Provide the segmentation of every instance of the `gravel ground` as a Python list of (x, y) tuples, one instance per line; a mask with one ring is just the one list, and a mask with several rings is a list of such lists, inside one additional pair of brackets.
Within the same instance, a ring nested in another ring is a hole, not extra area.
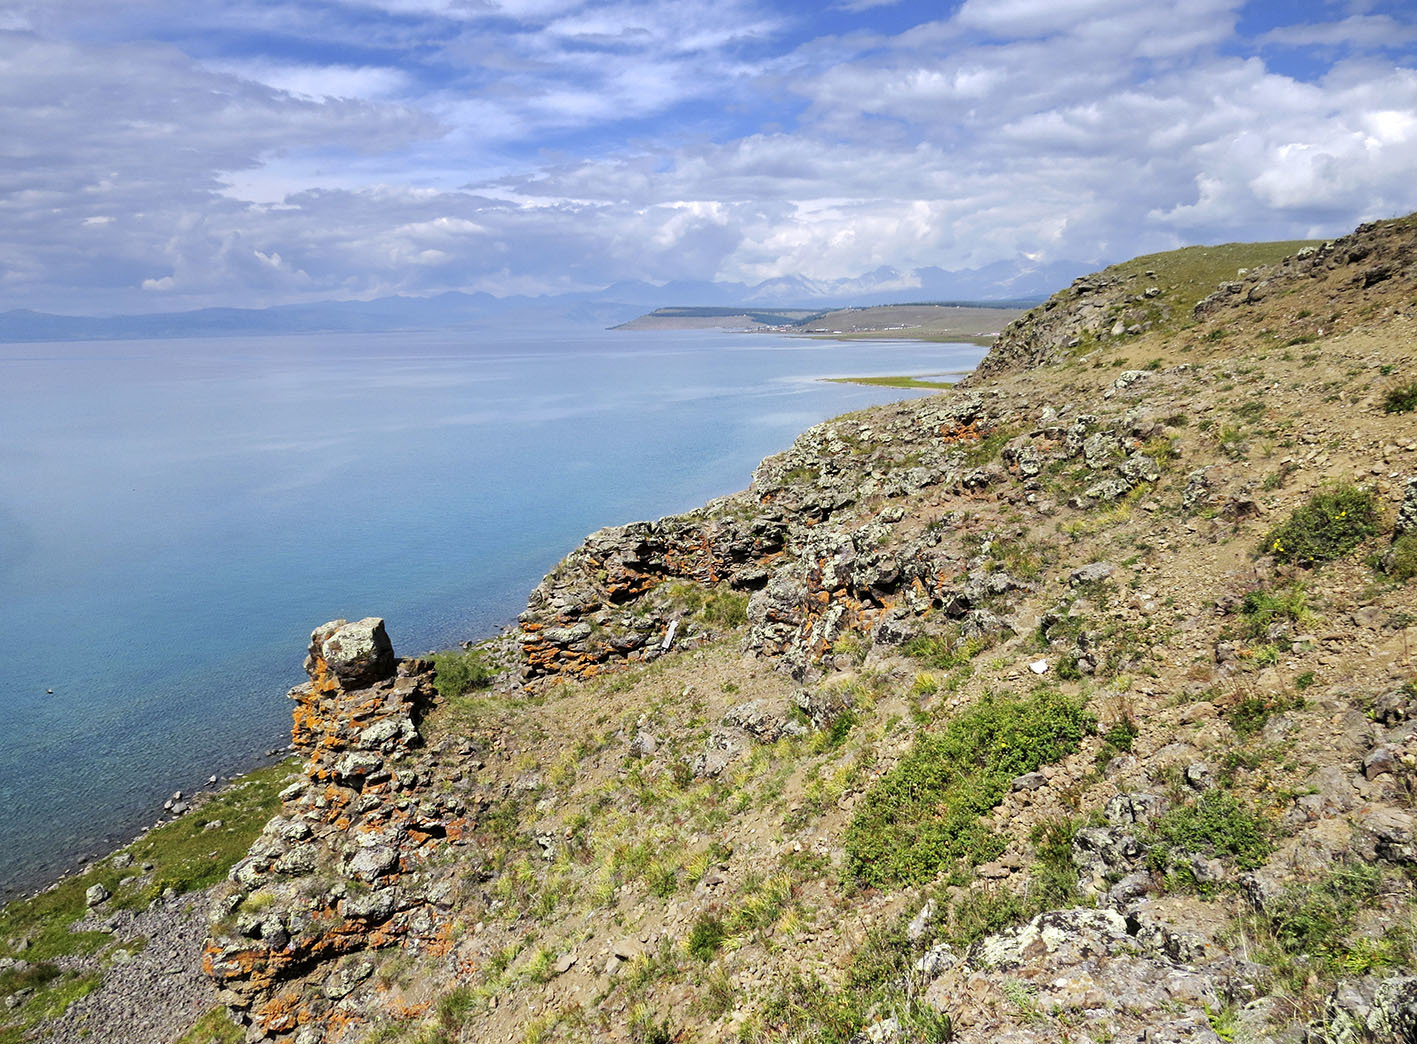
[(168, 1044), (189, 1028), (194, 1021), (217, 1005), (215, 986), (201, 972), (201, 954), (207, 934), (208, 892), (199, 892), (157, 902), (142, 912), (120, 911), (106, 918), (101, 911), (76, 926), (76, 930), (100, 929), (113, 932), (120, 941), (148, 940), (145, 947), (128, 959), (116, 958), (113, 947), (91, 957), (65, 959), (62, 964), (77, 971), (103, 969), (103, 985), (74, 1004), (60, 1017), (47, 1024), (48, 1034), (40, 1039), (48, 1044), (118, 1044)]

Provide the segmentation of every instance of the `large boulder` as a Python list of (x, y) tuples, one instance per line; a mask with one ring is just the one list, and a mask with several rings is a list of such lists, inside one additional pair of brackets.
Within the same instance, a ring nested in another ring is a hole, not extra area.
[(393, 676), (396, 666), (394, 652), (382, 618), (369, 617), (352, 623), (342, 619), (326, 623), (312, 632), (308, 657), (305, 666), (307, 673), (314, 679), (322, 661), (344, 689), (363, 688)]

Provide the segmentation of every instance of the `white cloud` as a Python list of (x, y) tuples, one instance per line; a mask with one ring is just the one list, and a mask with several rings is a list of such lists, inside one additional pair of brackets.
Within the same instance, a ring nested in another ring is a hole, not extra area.
[[(1348, 57), (1305, 83), (1273, 71), (1258, 53), (1234, 58), (1237, 0), (1180, 0), (1165, 7), (1113, 0), (968, 0), (957, 13), (892, 36), (864, 32), (769, 47), (794, 22), (755, 0), (696, 6), (662, 0), (491, 0), (225, 1), (179, 8), (164, 0), (107, 6), (90, 0), (55, 0), (21, 9), (33, 32), (0, 34), (0, 308), (61, 302), (81, 291), (92, 307), (249, 303), (452, 289), (530, 292), (593, 288), (617, 280), (842, 278), (882, 267), (975, 267), (1014, 258), (1107, 260), (1206, 238), (1287, 238), (1417, 206), (1417, 72), (1375, 55), (1385, 16), (1360, 14), (1337, 23)], [(165, 17), (170, 38), (204, 40), (205, 64), (172, 45), (125, 42)], [(236, 46), (265, 34), (313, 42), (275, 57)], [(1266, 36), (1266, 46), (1300, 45), (1308, 29), (1292, 26)], [(87, 44), (64, 39), (65, 18), (84, 24)], [(332, 65), (333, 42), (359, 58)], [(207, 45), (204, 24), (224, 43)]]
[(373, 100), (386, 100), (395, 98), (409, 90), (409, 76), (401, 70), (389, 67), (280, 63), (266, 60), (240, 59), (206, 62), (206, 68), (258, 83), (308, 99), (338, 98)]
[(1403, 46), (1417, 40), (1417, 25), (1400, 22), (1388, 15), (1354, 15), (1337, 22), (1302, 24), (1280, 27), (1269, 31), (1260, 37), (1261, 43), (1295, 47), (1317, 47), (1330, 48), (1347, 45), (1379, 49)]

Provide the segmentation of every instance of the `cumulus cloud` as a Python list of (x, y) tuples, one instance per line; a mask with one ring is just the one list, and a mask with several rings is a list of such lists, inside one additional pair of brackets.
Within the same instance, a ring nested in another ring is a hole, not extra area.
[[(1366, 10), (1325, 26), (1269, 26), (1251, 44), (1237, 34), (1240, 0), (1178, 0), (1164, 11), (1122, 0), (966, 0), (954, 14), (886, 33), (873, 18), (887, 12), (900, 24), (904, 5), (850, 0), (837, 6), (832, 35), (764, 0), (690, 6), (665, 0), (225, 0), (211, 5), (55, 0), (16, 7), (1, 37), (0, 307), (105, 303), (117, 309), (232, 304), (461, 289), (530, 293), (592, 288), (618, 280), (844, 278), (883, 266), (963, 268), (1016, 259), (1103, 261), (1198, 240), (1333, 234), (1363, 219), (1417, 208), (1417, 72), (1392, 46), (1409, 28), (1399, 16)], [(1324, 50), (1301, 78), (1269, 63), (1271, 51)]]
[(1410, 21), (1402, 22), (1389, 15), (1354, 15), (1337, 22), (1302, 24), (1279, 27), (1268, 31), (1259, 38), (1261, 43), (1293, 47), (1311, 47), (1334, 48), (1346, 45), (1378, 50), (1385, 50), (1404, 47), (1417, 40), (1417, 25)]

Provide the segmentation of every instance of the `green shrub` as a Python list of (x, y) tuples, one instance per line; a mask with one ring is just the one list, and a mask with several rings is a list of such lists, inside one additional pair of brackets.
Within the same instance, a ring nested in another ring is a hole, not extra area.
[(702, 612), (703, 617), (707, 622), (726, 627), (736, 627), (747, 623), (748, 594), (730, 589), (725, 586), (712, 591), (705, 602)]
[(1239, 869), (1253, 869), (1262, 864), (1272, 847), (1265, 824), (1258, 817), (1243, 806), (1230, 791), (1217, 788), (1206, 791), (1194, 802), (1171, 810), (1159, 818), (1154, 829), (1153, 859), (1164, 866), (1173, 852), (1192, 853), (1232, 860)]
[(1417, 408), (1417, 381), (1413, 381), (1389, 390), (1384, 397), (1383, 406), (1386, 413), (1401, 413), (1410, 412)]
[(1405, 582), (1417, 577), (1417, 532), (1409, 532), (1401, 535), (1394, 542), (1385, 564), (1385, 571), (1394, 579)]
[(491, 684), (496, 673), (484, 660), (477, 650), (448, 650), (434, 654), (433, 662), (436, 673), (434, 683), (436, 690), (446, 699), (454, 699), (471, 690), (485, 688)]
[(1291, 562), (1306, 566), (1335, 559), (1348, 553), (1377, 532), (1377, 511), (1373, 493), (1351, 486), (1345, 486), (1315, 495), (1292, 513), (1290, 519), (1270, 532), (1261, 545), (1259, 554), (1272, 554), (1280, 562)]
[(1380, 870), (1369, 864), (1355, 863), (1341, 866), (1324, 879), (1315, 883), (1290, 889), (1266, 903), (1265, 914), (1274, 937), (1281, 948), (1288, 953), (1303, 953), (1315, 956), (1334, 955), (1342, 950), (1343, 938), (1351, 930), (1356, 913), (1372, 904), (1377, 897), (1381, 878)]
[(687, 615), (696, 616), (708, 623), (726, 627), (737, 627), (747, 622), (748, 593), (734, 590), (726, 584), (708, 587), (689, 581), (676, 581), (664, 586), (662, 590), (671, 603)]
[(1053, 690), (1042, 690), (1028, 699), (1004, 699), (988, 696), (956, 717), (939, 734), (921, 734), (905, 757), (868, 790), (846, 831), (846, 875), (864, 885), (919, 884), (993, 858), (1003, 850), (1004, 839), (984, 828), (983, 817), (1004, 797), (1013, 778), (1075, 752), (1085, 736), (1095, 731), (1095, 721), (1079, 703)]
[(1131, 718), (1124, 717), (1107, 729), (1103, 736), (1103, 744), (1098, 752), (1096, 760), (1099, 766), (1104, 765), (1112, 758), (1120, 754), (1130, 752), (1136, 737), (1139, 733), (1139, 728)]
[(1247, 739), (1260, 731), (1274, 714), (1289, 710), (1302, 708), (1306, 702), (1302, 697), (1274, 694), (1263, 696), (1247, 696), (1235, 702), (1225, 710), (1225, 716), (1232, 729), (1240, 739)]
[(721, 919), (710, 913), (701, 913), (695, 921), (685, 944), (686, 949), (690, 955), (704, 962), (711, 961), (718, 952), (726, 935), (726, 929)]
[(1272, 624), (1283, 622), (1306, 626), (1313, 618), (1307, 606), (1306, 589), (1298, 583), (1274, 591), (1252, 590), (1245, 595), (1239, 610), (1245, 636), (1251, 638), (1266, 638)]

